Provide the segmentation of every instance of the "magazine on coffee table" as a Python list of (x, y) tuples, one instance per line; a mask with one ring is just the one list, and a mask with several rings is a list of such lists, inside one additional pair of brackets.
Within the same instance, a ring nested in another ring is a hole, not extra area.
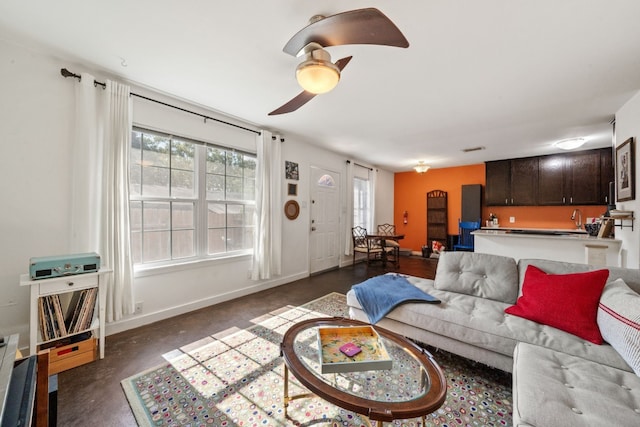
[(318, 342), (321, 373), (333, 373), (392, 369), (392, 361), (380, 337), (372, 326), (355, 326), (353, 327), (318, 327)]

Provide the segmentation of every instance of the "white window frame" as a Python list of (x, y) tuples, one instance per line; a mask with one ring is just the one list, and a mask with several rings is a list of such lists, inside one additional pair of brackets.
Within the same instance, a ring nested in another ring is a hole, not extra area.
[[(133, 131), (184, 141), (194, 144), (195, 152), (194, 167), (195, 171), (194, 184), (194, 197), (151, 196), (130, 194), (129, 202), (147, 202), (167, 202), (171, 203), (182, 202), (194, 204), (194, 255), (189, 257), (174, 258), (171, 249), (171, 236), (169, 240), (170, 248), (169, 252), (171, 258), (159, 261), (139, 262), (133, 265), (136, 272), (155, 268), (187, 265), (197, 262), (232, 258), (251, 255), (253, 251), (253, 241), (249, 242), (251, 247), (246, 249), (220, 252), (213, 254), (208, 254), (208, 203), (212, 202), (226, 205), (240, 205), (255, 210), (255, 183), (253, 192), (254, 200), (231, 200), (221, 199), (207, 200), (207, 148), (214, 148), (247, 156), (257, 161), (257, 157), (255, 153), (196, 140), (136, 126)], [(253, 214), (251, 223), (245, 223), (244, 228), (255, 229)], [(229, 226), (228, 217), (225, 218), (224, 230), (239, 227)], [(141, 231), (142, 235), (141, 239), (144, 243), (144, 223), (141, 224)], [(174, 227), (170, 225), (169, 230), (170, 234)], [(225, 182), (228, 175), (225, 168)], [(140, 251), (144, 255), (144, 246)]]
[(360, 226), (365, 228), (369, 231), (372, 231), (372, 212), (371, 181), (370, 179), (357, 176), (354, 176), (353, 181), (353, 226)]

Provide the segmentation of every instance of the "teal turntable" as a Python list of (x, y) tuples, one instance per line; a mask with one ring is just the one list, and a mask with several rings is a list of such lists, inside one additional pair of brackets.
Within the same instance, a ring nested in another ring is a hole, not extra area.
[(100, 268), (101, 258), (96, 252), (86, 253), (64, 255), (40, 257), (32, 257), (30, 260), (29, 271), (31, 280), (57, 277), (94, 272), (97, 272)]

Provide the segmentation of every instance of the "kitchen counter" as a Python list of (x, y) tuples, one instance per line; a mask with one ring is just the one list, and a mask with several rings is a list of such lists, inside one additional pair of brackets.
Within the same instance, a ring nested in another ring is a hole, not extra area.
[(622, 244), (621, 240), (609, 238), (599, 238), (578, 230), (544, 229), (484, 228), (473, 232), (475, 252), (494, 254), (511, 257), (517, 260), (524, 258), (547, 259), (566, 262), (583, 263), (606, 266), (621, 266), (620, 253)]
[(537, 234), (549, 234), (556, 233), (579, 234), (589, 234), (583, 229), (572, 228), (562, 229), (552, 229), (532, 228), (510, 227), (482, 227), (481, 230), (494, 231), (500, 231), (515, 232), (524, 234), (528, 233)]

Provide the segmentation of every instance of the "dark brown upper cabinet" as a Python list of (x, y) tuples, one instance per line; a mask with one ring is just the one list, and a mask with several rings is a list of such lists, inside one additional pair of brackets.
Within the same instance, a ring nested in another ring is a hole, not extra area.
[[(608, 203), (608, 184), (613, 178), (612, 153), (610, 148), (569, 153), (498, 161), (486, 163), (486, 205), (491, 206), (518, 205), (516, 206), (538, 205), (542, 206), (565, 205), (600, 205)], [(506, 170), (509, 174), (508, 186), (504, 186)], [(495, 183), (499, 184), (496, 191), (491, 188)]]
[(526, 206), (537, 205), (538, 171), (538, 157), (511, 159), (511, 205)]
[(608, 204), (612, 205), (615, 204), (615, 200), (609, 200), (609, 183), (614, 182), (614, 169), (612, 160), (613, 154), (613, 148), (605, 148), (600, 150), (601, 180), (600, 184), (601, 188), (600, 193), (600, 204)]
[(511, 160), (501, 160), (499, 161), (486, 162), (485, 198), (486, 205), (491, 206), (501, 206), (508, 205), (511, 197), (510, 188), (510, 180), (511, 174), (510, 170)]
[(600, 183), (600, 154), (598, 150), (590, 151), (572, 153), (567, 156), (566, 171), (567, 187), (566, 204), (573, 205), (593, 205), (600, 204), (600, 194), (601, 190)]
[(565, 155), (560, 154), (556, 155), (542, 156), (539, 159), (539, 174), (538, 197), (538, 201), (540, 205), (564, 205), (566, 200), (565, 178), (566, 160)]
[(536, 156), (531, 158), (526, 158), (486, 162), (486, 168), (485, 203), (489, 206), (502, 206), (515, 205), (519, 206), (536, 205), (536, 189), (538, 185), (538, 160)]

